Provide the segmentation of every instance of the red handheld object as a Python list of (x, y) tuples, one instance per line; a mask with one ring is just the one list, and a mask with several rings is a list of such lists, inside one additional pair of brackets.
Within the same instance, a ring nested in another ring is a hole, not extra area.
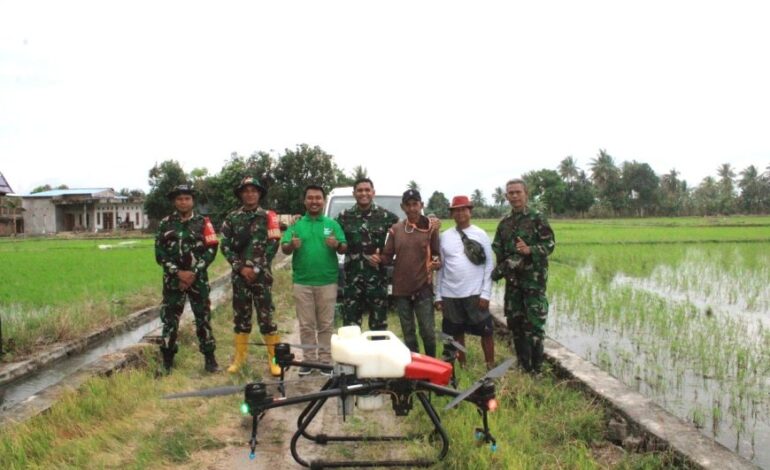
[(275, 211), (269, 210), (267, 212), (267, 233), (268, 239), (274, 240), (275, 239), (280, 239), (281, 235), (278, 216)]
[(208, 217), (204, 217), (204, 226), (203, 230), (204, 242), (207, 247), (216, 246), (218, 245), (218, 239), (214, 229), (213, 225)]

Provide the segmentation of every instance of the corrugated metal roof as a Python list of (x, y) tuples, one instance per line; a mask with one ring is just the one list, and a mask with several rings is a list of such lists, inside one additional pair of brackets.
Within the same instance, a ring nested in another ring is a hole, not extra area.
[(4, 177), (2, 173), (0, 171), (0, 194), (6, 194), (13, 193), (13, 191), (10, 187), (7, 181)]
[[(108, 197), (114, 199), (127, 199), (127, 197), (119, 195), (111, 188), (79, 188), (75, 189), (58, 189), (23, 195), (24, 198), (48, 198), (66, 196), (86, 196), (96, 198)], [(102, 193), (110, 193), (107, 195)]]

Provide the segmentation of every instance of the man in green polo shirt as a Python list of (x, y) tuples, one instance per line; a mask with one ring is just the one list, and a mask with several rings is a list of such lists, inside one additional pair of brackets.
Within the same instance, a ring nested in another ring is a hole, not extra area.
[[(304, 202), (306, 214), (285, 231), (281, 240), (281, 249), (284, 254), (292, 254), (293, 282), (293, 290), (300, 331), (300, 339), (303, 344), (320, 345), (321, 349), (306, 351), (303, 355), (308, 361), (316, 359), (320, 362), (331, 363), (331, 337), (333, 330), (334, 310), (337, 294), (338, 266), (336, 253), (344, 253), (347, 248), (346, 238), (340, 225), (334, 220), (322, 215), (325, 199), (325, 191), (318, 185), (308, 185), (304, 192)], [(301, 367), (298, 375), (309, 375), (311, 368)]]

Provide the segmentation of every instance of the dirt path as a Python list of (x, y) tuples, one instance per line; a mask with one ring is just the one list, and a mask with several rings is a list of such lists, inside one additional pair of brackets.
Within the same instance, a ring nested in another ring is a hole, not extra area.
[[(227, 442), (226, 447), (216, 450), (196, 452), (191, 460), (196, 468), (215, 469), (227, 469), (248, 468), (276, 470), (305, 468), (298, 464), (291, 455), (290, 446), (291, 439), (297, 428), (297, 418), (306, 405), (296, 405), (269, 409), (259, 424), (258, 443), (255, 459), (250, 461), (248, 445), (251, 429), (251, 418), (232, 415), (223, 419), (219, 428), (212, 431), (216, 438)], [(337, 398), (328, 400), (315, 418), (309, 429), (312, 434), (323, 433), (331, 435), (348, 434), (353, 427), (353, 432), (368, 428), (393, 435), (402, 434), (399, 430), (401, 418), (396, 418), (387, 399), (381, 410), (361, 412), (356, 408), (354, 417), (345, 423), (338, 411)], [(301, 437), (298, 446), (300, 457), (309, 462), (321, 459), (358, 459), (357, 453), (344, 450), (338, 450), (345, 444), (332, 444), (322, 447)], [(316, 370), (312, 375), (287, 385), (288, 395), (293, 396), (316, 392), (321, 388), (325, 380)], [(285, 335), (282, 340), (295, 343), (299, 341), (297, 332), (299, 328), (295, 319), (291, 334)], [(296, 367), (287, 371), (287, 380), (298, 379)], [(387, 458), (394, 458), (394, 452), (388, 452)], [(399, 445), (390, 444), (395, 451)], [(380, 448), (377, 455), (383, 455)]]

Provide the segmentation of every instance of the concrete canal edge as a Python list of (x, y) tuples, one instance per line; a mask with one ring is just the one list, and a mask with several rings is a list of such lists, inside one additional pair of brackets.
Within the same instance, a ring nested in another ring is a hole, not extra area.
[(81, 385), (94, 376), (109, 376), (115, 371), (141, 363), (144, 357), (143, 352), (150, 345), (146, 343), (139, 343), (117, 352), (105, 355), (73, 374), (64, 378), (60, 382), (37, 393), (26, 400), (0, 413), (0, 429), (4, 426), (15, 423), (20, 423), (46, 411), (58, 401), (65, 392), (79, 389)]
[[(11, 423), (24, 421), (49, 409), (65, 391), (76, 389), (92, 376), (109, 376), (114, 371), (142, 362), (143, 358), (142, 351), (150, 345), (146, 343), (139, 343), (111, 354), (107, 354), (56, 384), (31, 396), (25, 400), (7, 409), (0, 412), (0, 427)], [(0, 389), (4, 385), (22, 379), (73, 355), (78, 354), (98, 345), (103, 341), (123, 332), (137, 327), (158, 317), (159, 306), (146, 308), (130, 314), (122, 322), (96, 331), (85, 337), (58, 345), (42, 352), (35, 357), (0, 367)], [(228, 272), (211, 282), (212, 289), (217, 288), (229, 283), (230, 273)]]
[[(729, 468), (735, 470), (749, 469), (755, 470), (759, 467), (715, 441), (705, 436), (690, 424), (668, 412), (648, 398), (632, 390), (623, 383), (553, 340), (547, 339), (545, 343), (545, 358), (555, 367), (557, 374), (574, 380), (582, 390), (601, 401), (614, 415), (608, 428), (608, 434), (614, 433), (617, 440), (623, 440), (625, 436), (629, 437), (628, 441), (642, 448), (663, 450), (668, 449), (688, 463), (698, 468), (720, 470)], [(493, 318), (498, 325), (507, 328), (502, 309), (498, 306), (492, 306)], [(634, 440), (632, 436), (640, 436), (642, 439)]]
[[(56, 345), (43, 351), (35, 356), (25, 360), (4, 365), (0, 369), (0, 386), (20, 379), (33, 374), (43, 368), (51, 365), (62, 359), (84, 351), (117, 334), (134, 328), (158, 317), (160, 306), (153, 306), (132, 313), (119, 323), (93, 332), (81, 338)], [(212, 289), (222, 286), (229, 281), (229, 272), (211, 282)]]

